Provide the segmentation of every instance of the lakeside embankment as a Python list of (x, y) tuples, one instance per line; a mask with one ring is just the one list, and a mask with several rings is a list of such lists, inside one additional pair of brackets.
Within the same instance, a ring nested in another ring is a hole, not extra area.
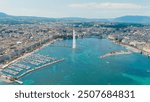
[(130, 45), (125, 44), (121, 43), (118, 43), (118, 44), (123, 46), (127, 48), (129, 50), (136, 53), (140, 53), (144, 55), (149, 57), (150, 55), (150, 53), (144, 50), (139, 49)]
[(139, 53), (143, 54), (144, 55), (149, 57), (150, 55), (150, 53), (146, 51), (133, 46), (131, 46), (131, 45), (120, 42), (119, 42), (115, 40), (109, 39), (111, 41), (116, 44), (123, 46), (127, 49), (132, 52)]
[[(113, 40), (114, 43), (125, 47), (127, 49), (133, 52), (137, 53), (141, 53), (141, 50), (132, 46), (119, 42)], [(111, 41), (112, 41), (112, 40), (111, 39)]]

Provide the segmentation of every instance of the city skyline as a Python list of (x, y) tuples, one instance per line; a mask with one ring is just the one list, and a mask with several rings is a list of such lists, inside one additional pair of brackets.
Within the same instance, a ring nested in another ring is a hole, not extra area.
[(93, 0), (92, 2), (89, 0), (75, 0), (77, 1), (62, 0), (61, 2), (58, 0), (53, 1), (51, 0), (43, 0), (45, 1), (39, 0), (32, 0), (28, 1), (24, 0), (12, 0), (14, 1), (6, 0), (0, 0), (0, 12), (4, 12), (11, 15), (24, 16), (31, 16), (50, 17), (58, 18), (65, 17), (74, 17), (93, 18), (113, 18), (128, 15), (133, 15), (150, 16), (150, 10), (149, 12), (150, 6), (149, 8), (150, 1), (148, 0), (128, 0), (124, 1), (114, 0)]

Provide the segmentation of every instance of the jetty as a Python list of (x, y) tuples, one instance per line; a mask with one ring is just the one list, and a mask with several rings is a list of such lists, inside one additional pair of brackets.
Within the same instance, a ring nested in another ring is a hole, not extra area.
[(129, 51), (113, 51), (111, 52), (106, 54), (102, 56), (100, 56), (101, 59), (112, 56), (120, 55), (131, 54), (133, 52)]
[(14, 82), (21, 84), (23, 84), (23, 82), (19, 80), (15, 80)]

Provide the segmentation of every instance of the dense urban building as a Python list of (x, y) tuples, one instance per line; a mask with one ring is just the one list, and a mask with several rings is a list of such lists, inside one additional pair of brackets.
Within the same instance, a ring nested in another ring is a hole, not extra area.
[(150, 53), (150, 34), (149, 36), (150, 31), (150, 27), (149, 25), (135, 24), (113, 23), (92, 22), (69, 22), (65, 23), (61, 22), (52, 22), (50, 23), (45, 23), (25, 24), (0, 24), (0, 64), (1, 66), (6, 63), (7, 63), (12, 60), (19, 57), (26, 53), (30, 52), (42, 46), (42, 45), (59, 37), (63, 37), (67, 36), (72, 35), (72, 31), (74, 28), (76, 32), (78, 37), (89, 36), (98, 36), (101, 38), (105, 37), (119, 42), (128, 45), (135, 47), (139, 49), (148, 53)]

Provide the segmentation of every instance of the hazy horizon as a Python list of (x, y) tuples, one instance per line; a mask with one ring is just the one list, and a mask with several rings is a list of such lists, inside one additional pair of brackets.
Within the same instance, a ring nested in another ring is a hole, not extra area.
[(6, 0), (0, 0), (0, 12), (2, 12), (10, 15), (19, 16), (31, 16), (44, 17), (55, 18), (72, 17), (91, 18), (114, 18), (118, 17), (131, 15), (134, 16), (150, 16), (150, 10), (149, 12), (150, 6), (149, 8), (150, 1), (148, 0), (128, 0), (124, 1), (114, 0), (92, 0), (92, 2), (89, 0), (76, 0), (72, 1), (68, 0), (61, 0), (63, 1), (55, 0), (56, 1), (50, 0), (29, 0), (31, 1), (23, 0), (12, 0), (14, 1)]
[(58, 17), (54, 17), (40, 16), (36, 16), (32, 15), (34, 16), (30, 15), (19, 15), (9, 14), (5, 12), (0, 11), (0, 13), (2, 13), (12, 16), (20, 16), (33, 17), (39, 17), (52, 18), (57, 18), (55, 19), (59, 18), (57, 19), (62, 18), (77, 18), (90, 19), (113, 19), (121, 17), (130, 16), (141, 16), (150, 17), (150, 16), (142, 15), (125, 15), (114, 17), (107, 18), (103, 18), (89, 17), (81, 17), (77, 16), (79, 17), (72, 16)]

